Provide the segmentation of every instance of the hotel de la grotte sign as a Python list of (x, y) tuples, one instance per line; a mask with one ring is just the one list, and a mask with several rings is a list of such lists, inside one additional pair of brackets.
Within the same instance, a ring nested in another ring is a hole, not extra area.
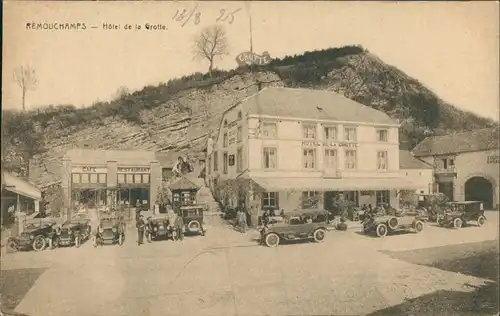
[(150, 168), (146, 167), (118, 167), (117, 170), (118, 173), (150, 173)]
[(271, 57), (267, 51), (260, 55), (259, 55), (253, 52), (243, 52), (239, 54), (236, 58), (236, 60), (239, 66), (249, 66), (253, 65), (260, 66), (268, 65), (271, 61)]
[(317, 147), (321, 146), (328, 147), (350, 148), (354, 148), (358, 147), (358, 143), (349, 143), (335, 142), (331, 142), (325, 141), (327, 142), (307, 141), (303, 141), (301, 146), (312, 147)]

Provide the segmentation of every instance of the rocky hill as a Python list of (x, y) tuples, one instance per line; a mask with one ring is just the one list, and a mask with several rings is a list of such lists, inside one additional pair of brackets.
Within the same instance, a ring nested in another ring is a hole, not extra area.
[(45, 188), (58, 183), (59, 179), (61, 158), (68, 148), (85, 144), (95, 148), (110, 149), (139, 149), (160, 151), (199, 152), (205, 144), (207, 135), (217, 129), (222, 112), (230, 106), (268, 86), (302, 87), (335, 91), (364, 104), (386, 112), (403, 123), (400, 137), (404, 146), (412, 147), (427, 135), (448, 133), (492, 126), (495, 122), (460, 110), (442, 101), (431, 91), (417, 81), (358, 46), (349, 46), (306, 53), (274, 60), (269, 66), (252, 69), (239, 68), (228, 72), (216, 71), (211, 74), (198, 73), (154, 86), (148, 86), (140, 91), (124, 95), (113, 101), (95, 104), (91, 107), (78, 109), (72, 106), (53, 106), (24, 113), (8, 111), (2, 111), (2, 168), (26, 176), (29, 162), (31, 158), (30, 176), (35, 183)]

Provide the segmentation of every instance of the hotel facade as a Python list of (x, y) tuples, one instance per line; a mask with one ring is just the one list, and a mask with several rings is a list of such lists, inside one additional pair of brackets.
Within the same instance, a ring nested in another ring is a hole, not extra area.
[[(300, 208), (319, 208), (332, 209), (334, 200), (339, 193), (343, 193), (344, 197), (358, 205), (388, 203), (398, 208), (398, 190), (417, 190), (419, 185), (401, 177), (399, 165), (399, 143), (398, 134), (399, 124), (384, 113), (360, 104), (333, 92), (285, 88), (266, 88), (228, 109), (223, 115), (218, 135), (213, 141), (209, 141), (207, 153), (207, 181), (212, 187), (221, 181), (232, 179), (248, 179), (261, 190), (249, 190), (245, 197), (239, 197), (239, 201), (244, 203), (255, 221), (261, 209), (281, 209), (287, 212)], [(312, 197), (316, 197), (315, 205), (304, 205)]]

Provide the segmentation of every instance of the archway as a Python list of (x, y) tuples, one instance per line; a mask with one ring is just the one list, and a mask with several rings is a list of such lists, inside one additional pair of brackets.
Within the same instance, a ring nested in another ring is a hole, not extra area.
[(493, 206), (493, 184), (488, 180), (486, 178), (477, 176), (478, 177), (473, 177), (467, 180), (465, 184), (465, 200), (469, 201), (470, 200), (483, 201), (485, 209), (491, 209)]

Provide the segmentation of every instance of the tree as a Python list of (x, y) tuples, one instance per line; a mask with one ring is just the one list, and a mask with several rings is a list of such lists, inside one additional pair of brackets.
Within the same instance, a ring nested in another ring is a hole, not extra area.
[(21, 89), (22, 91), (22, 110), (25, 111), (25, 104), (26, 92), (29, 90), (35, 90), (38, 84), (38, 80), (35, 69), (30, 66), (20, 66), (14, 70), (14, 80)]
[(130, 90), (126, 87), (124, 86), (120, 86), (115, 93), (113, 97), (113, 100), (119, 100), (130, 94)]
[(194, 39), (194, 45), (193, 54), (195, 59), (204, 59), (208, 60), (209, 64), (209, 73), (211, 73), (213, 69), (214, 59), (217, 57), (223, 58), (222, 57), (229, 54), (228, 46), (228, 42), (225, 30), (219, 25), (215, 25), (213, 26), (204, 28)]

